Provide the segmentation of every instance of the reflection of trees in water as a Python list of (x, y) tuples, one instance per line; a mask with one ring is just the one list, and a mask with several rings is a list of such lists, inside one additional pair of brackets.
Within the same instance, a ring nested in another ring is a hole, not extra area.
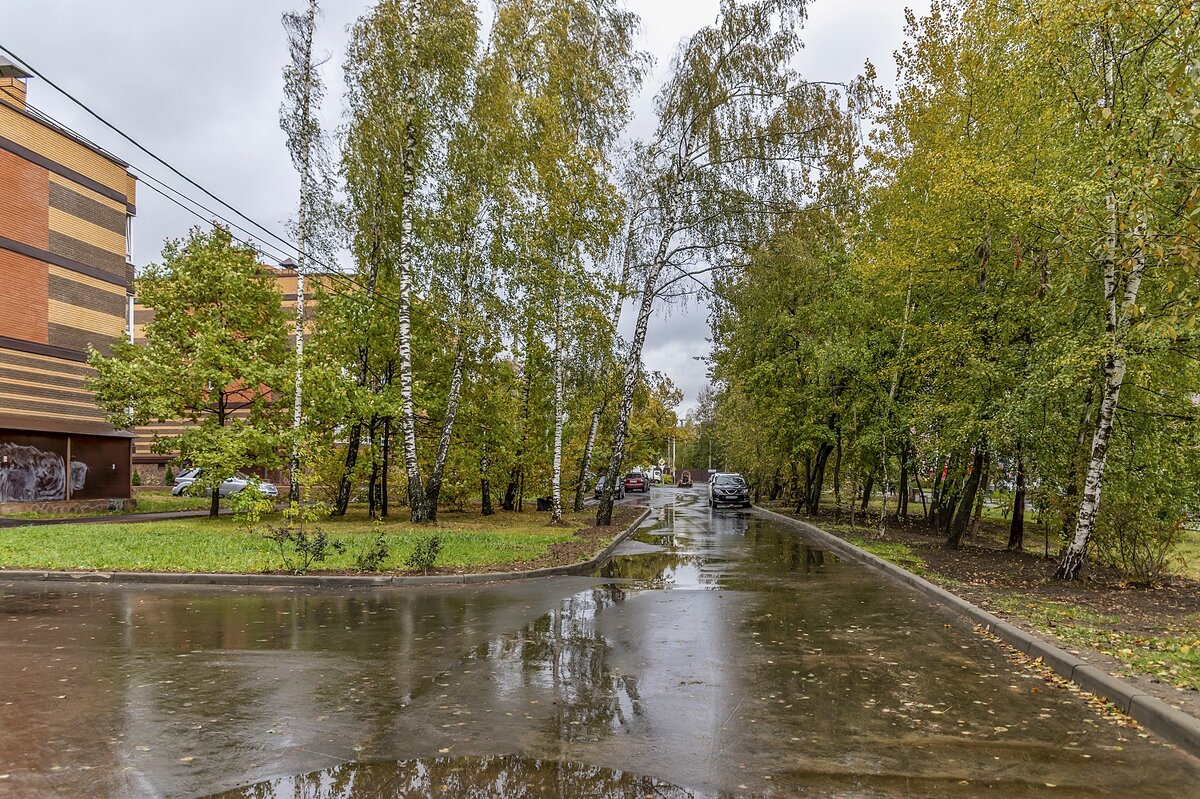
[[(694, 584), (711, 588), (722, 587), (728, 573), (726, 560), (667, 551), (612, 558), (597, 574), (606, 578), (629, 579), (635, 581), (638, 589), (665, 589), (681, 584)], [(681, 572), (691, 572), (681, 578)]]
[(442, 758), (384, 763), (356, 763), (306, 775), (277, 779), (220, 794), (212, 799), (386, 799), (405, 797), (453, 797), (457, 799), (560, 797), (564, 799), (625, 799), (629, 797), (658, 797), (662, 799), (714, 799), (718, 795), (697, 793), (651, 778), (579, 763), (536, 760), (507, 756), (473, 758)]
[(827, 555), (826, 551), (812, 546), (794, 532), (760, 519), (754, 519), (749, 526), (747, 538), (752, 545), (750, 556), (754, 574), (782, 574), (800, 572), (807, 574), (821, 574), (829, 562), (836, 562), (836, 557)]
[(113, 626), (125, 634), (129, 651), (179, 653), (174, 657), (137, 657), (121, 680), (137, 734), (147, 740), (158, 739), (180, 727), (219, 729), (234, 747), (284, 749), (321, 734), (298, 724), (265, 738), (280, 720), (295, 716), (335, 716), (351, 706), (354, 717), (372, 720), (363, 744), (391, 735), (407, 703), (424, 694), (441, 691), (443, 670), (457, 661), (451, 648), (475, 619), (486, 619), (491, 608), (457, 592), (345, 595), (288, 593), (210, 594), (150, 598), (136, 591), (122, 594), (124, 623)]
[(492, 663), (500, 696), (510, 692), (523, 696), (525, 688), (534, 687), (549, 691), (553, 695), (555, 736), (562, 741), (598, 740), (631, 723), (642, 711), (637, 676), (613, 673), (609, 663), (612, 652), (611, 644), (599, 631), (598, 619), (602, 611), (624, 601), (625, 593), (618, 587), (604, 586), (577, 594), (564, 600), (558, 608), (538, 619), (516, 634), (489, 644), (486, 656)]

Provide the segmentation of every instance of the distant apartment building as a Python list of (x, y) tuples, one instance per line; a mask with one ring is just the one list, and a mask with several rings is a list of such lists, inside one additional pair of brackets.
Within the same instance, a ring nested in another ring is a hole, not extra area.
[(109, 426), (84, 383), (92, 373), (86, 362), (89, 345), (106, 352), (114, 339), (130, 334), (133, 270), (129, 260), (129, 222), (135, 212), (135, 182), (125, 163), (44, 118), (26, 104), (26, 81), (30, 76), (6, 60), (0, 59), (0, 512), (11, 509), (11, 503), (83, 506), (126, 500), (131, 497), (132, 435)]

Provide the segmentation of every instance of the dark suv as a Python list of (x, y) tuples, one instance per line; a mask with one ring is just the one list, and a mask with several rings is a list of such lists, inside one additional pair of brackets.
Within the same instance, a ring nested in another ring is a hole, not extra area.
[(743, 507), (750, 507), (749, 486), (740, 474), (732, 473), (717, 473), (712, 476), (709, 485), (709, 493), (710, 507), (716, 508), (720, 505), (737, 505)]

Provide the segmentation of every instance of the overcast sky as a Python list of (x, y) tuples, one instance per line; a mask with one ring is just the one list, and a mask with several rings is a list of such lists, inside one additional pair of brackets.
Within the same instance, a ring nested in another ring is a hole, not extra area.
[[(213, 0), (175, 3), (169, 0), (38, 0), (5, 3), (0, 42), (159, 156), (255, 220), (281, 233), (295, 206), (298, 184), (277, 123), (286, 50), (279, 17), (285, 10), (301, 7), (302, 0)], [(901, 42), (905, 5), (926, 12), (929, 0), (813, 0), (800, 65), (808, 78), (843, 81), (857, 75), (868, 58), (876, 65), (884, 82), (893, 79), (893, 53)], [(648, 368), (666, 372), (686, 394), (681, 412), (691, 407), (707, 376), (701, 358), (709, 352), (706, 305), (670, 309), (653, 320), (643, 357)], [(719, 0), (629, 0), (629, 6), (643, 17), (642, 46), (657, 58), (657, 66), (637, 107), (630, 135), (644, 135), (653, 128), (650, 100), (680, 39), (715, 18)], [(29, 103), (156, 177), (185, 188), (178, 179), (37, 79), (29, 81)], [(134, 263), (141, 265), (157, 259), (163, 239), (183, 236), (198, 220), (140, 185), (133, 243)], [(324, 16), (317, 47), (331, 57), (325, 69), (330, 94), (325, 113), (330, 130), (340, 124), (343, 56), (348, 25), (371, 5), (365, 0), (323, 0)]]

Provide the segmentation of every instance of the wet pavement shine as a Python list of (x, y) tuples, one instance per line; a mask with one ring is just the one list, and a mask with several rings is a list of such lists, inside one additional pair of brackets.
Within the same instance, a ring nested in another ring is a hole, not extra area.
[(1027, 673), (959, 620), (893, 581), (807, 544), (798, 533), (743, 510), (710, 510), (700, 492), (666, 488), (649, 494), (655, 512), (598, 575), (480, 586), (374, 590), (249, 589), (0, 583), (0, 797), (192, 797), (341, 799), (375, 797), (1129, 797), (1173, 799), (1200, 797), (1200, 762), (1101, 717), (1077, 696)]

